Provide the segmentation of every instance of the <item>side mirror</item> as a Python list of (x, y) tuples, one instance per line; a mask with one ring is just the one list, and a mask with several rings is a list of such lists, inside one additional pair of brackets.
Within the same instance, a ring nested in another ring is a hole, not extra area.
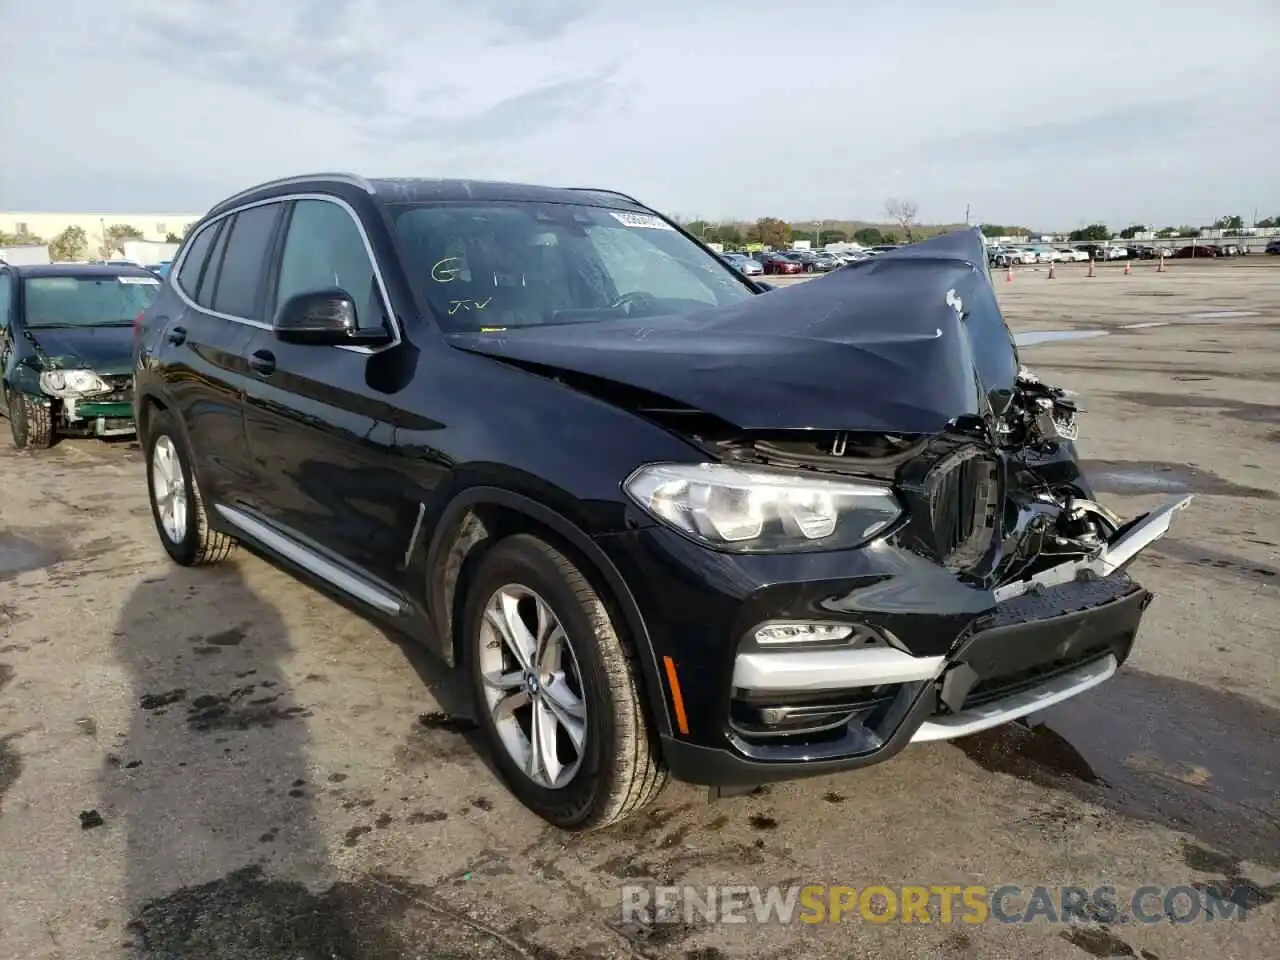
[(283, 342), (312, 345), (377, 345), (390, 342), (391, 337), (384, 327), (360, 329), (357, 324), (357, 310), (353, 299), (344, 289), (332, 288), (296, 294), (278, 308), (273, 325), (276, 337)]
[(775, 285), (765, 281), (756, 281), (755, 283), (758, 289), (762, 292), (769, 292), (776, 289)]

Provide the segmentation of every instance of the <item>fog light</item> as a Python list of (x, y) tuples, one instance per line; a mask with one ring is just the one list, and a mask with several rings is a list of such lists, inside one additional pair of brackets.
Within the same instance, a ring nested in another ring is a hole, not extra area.
[(769, 646), (831, 644), (848, 639), (854, 635), (856, 628), (851, 625), (822, 623), (786, 622), (766, 624), (760, 627), (754, 632), (754, 640), (761, 646), (765, 647)]

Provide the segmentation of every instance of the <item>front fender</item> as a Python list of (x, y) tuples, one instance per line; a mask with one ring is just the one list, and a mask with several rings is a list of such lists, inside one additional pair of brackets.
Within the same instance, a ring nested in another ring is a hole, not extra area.
[(636, 649), (642, 673), (642, 684), (649, 702), (650, 713), (661, 735), (671, 735), (672, 726), (654, 649), (647, 627), (634, 596), (618, 569), (594, 540), (563, 514), (522, 494), (498, 487), (475, 485), (463, 489), (455, 495), (443, 512), (426, 549), (427, 593), (427, 612), (434, 625), (438, 652), (450, 665), (454, 665), (452, 592), (465, 557), (484, 536), (484, 532), (468, 528), (475, 522), (476, 508), (496, 507), (515, 512), (552, 531), (575, 549), (609, 590), (625, 622), (625, 627)]

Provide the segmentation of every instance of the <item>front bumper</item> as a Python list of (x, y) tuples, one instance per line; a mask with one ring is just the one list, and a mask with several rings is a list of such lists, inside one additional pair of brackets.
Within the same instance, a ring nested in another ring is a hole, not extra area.
[(80, 399), (63, 399), (62, 404), (62, 427), (72, 432), (80, 432), (99, 437), (106, 437), (127, 435), (135, 432), (132, 383), (131, 378), (113, 377), (108, 379), (115, 388), (110, 394)]
[[(716, 786), (745, 786), (853, 769), (888, 760), (910, 743), (956, 738), (1027, 716), (1105, 682), (1128, 657), (1151, 595), (1123, 572), (1139, 552), (1167, 532), (1173, 514), (1190, 502), (1184, 496), (1120, 528), (1098, 558), (1053, 568), (1033, 579), (988, 592), (969, 587), (932, 562), (887, 542), (830, 554), (753, 557), (713, 554), (666, 530), (652, 528), (600, 539), (636, 594), (658, 660), (675, 674), (679, 697), (667, 679), (667, 701), (681, 700), (684, 725), (661, 730), (666, 763), (677, 780)], [(762, 648), (749, 638), (764, 621), (807, 621), (856, 624), (861, 639), (854, 645), (824, 650)]]

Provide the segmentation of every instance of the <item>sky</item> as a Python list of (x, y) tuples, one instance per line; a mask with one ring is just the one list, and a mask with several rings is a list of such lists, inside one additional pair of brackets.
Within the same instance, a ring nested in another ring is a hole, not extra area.
[(1036, 0), (681, 0), (268, 0), (58, 0), (0, 0), (0, 126), (0, 209), (56, 212), (200, 212), (238, 189), (275, 177), (330, 169), (379, 176), (463, 177), (618, 189), (670, 215), (711, 219), (883, 219), (888, 198), (914, 200), (922, 222), (981, 221), (1061, 230), (1091, 223), (1200, 224), (1228, 214), (1280, 215), (1280, 1), (1130, 0), (1118, 5)]

